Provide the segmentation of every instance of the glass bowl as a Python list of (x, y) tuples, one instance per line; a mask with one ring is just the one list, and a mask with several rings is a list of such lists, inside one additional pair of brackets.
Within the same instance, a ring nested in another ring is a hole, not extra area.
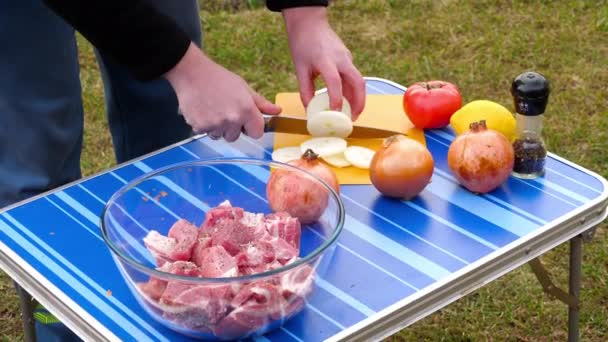
[[(239, 339), (254, 335), (260, 335), (277, 328), (302, 310), (315, 288), (315, 277), (323, 277), (329, 268), (333, 251), (344, 222), (344, 207), (339, 195), (324, 181), (303, 169), (277, 162), (243, 158), (237, 159), (222, 158), (176, 164), (141, 176), (117, 191), (107, 203), (101, 217), (102, 236), (129, 288), (140, 304), (154, 319), (173, 330), (191, 337), (208, 340)], [(291, 193), (315, 190), (316, 215), (311, 221), (310, 210), (303, 217), (295, 211), (303, 202), (289, 198)], [(278, 172), (290, 174), (286, 183), (274, 183), (272, 189), (287, 191), (277, 197), (266, 195), (270, 177)]]

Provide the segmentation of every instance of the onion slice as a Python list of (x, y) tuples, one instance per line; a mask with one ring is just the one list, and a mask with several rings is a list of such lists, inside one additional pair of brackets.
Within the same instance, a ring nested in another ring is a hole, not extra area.
[[(317, 94), (313, 97), (309, 103), (306, 108), (306, 114), (309, 119), (313, 117), (320, 112), (327, 111), (331, 110), (330, 105), (329, 94), (325, 91)], [(343, 97), (342, 107), (341, 112), (347, 115), (350, 120), (352, 117), (351, 106), (347, 99)]]
[(290, 147), (285, 147), (277, 149), (273, 151), (271, 156), (272, 160), (283, 163), (286, 163), (290, 161), (295, 160), (300, 158), (302, 154), (301, 149), (297, 146)]
[(316, 137), (305, 141), (300, 145), (301, 153), (305, 153), (309, 148), (316, 154), (323, 158), (325, 157), (342, 153), (346, 150), (347, 146), (347, 142), (345, 139), (337, 137)]
[(329, 110), (331, 111), (322, 111), (308, 117), (307, 120), (307, 129), (310, 134), (315, 137), (339, 137), (346, 138), (353, 132), (353, 123), (349, 116), (341, 112)]
[(359, 146), (349, 146), (344, 152), (345, 159), (353, 165), (353, 166), (364, 169), (369, 169), (373, 158), (375, 153), (375, 151), (365, 147)]
[(347, 167), (352, 165), (345, 157), (343, 153), (339, 153), (341, 154), (332, 155), (322, 158), (325, 162), (335, 167), (342, 168)]

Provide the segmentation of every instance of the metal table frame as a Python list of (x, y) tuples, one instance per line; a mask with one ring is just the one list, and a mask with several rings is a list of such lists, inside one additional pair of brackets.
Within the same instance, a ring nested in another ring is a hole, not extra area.
[[(380, 318), (375, 317), (373, 322), (366, 319), (334, 336), (329, 341), (348, 340), (376, 340), (389, 336), (431, 314), (525, 263), (529, 263), (533, 271), (546, 293), (568, 305), (568, 341), (579, 341), (579, 320), (582, 256), (582, 241), (591, 239), (596, 228), (600, 224), (608, 217), (608, 185), (602, 178), (598, 177), (604, 185), (604, 194), (597, 199), (588, 203), (585, 208), (580, 208), (557, 222), (549, 222), (545, 227), (522, 239), (514, 241), (511, 246), (497, 251), (471, 264), (443, 280), (420, 291), (407, 300), (406, 304), (399, 302), (384, 310)], [(114, 336), (104, 327), (99, 325), (97, 321), (74, 305), (64, 304), (73, 302), (68, 298), (57, 299), (48, 288), (42, 290), (31, 285), (36, 280), (37, 270), (25, 268), (20, 270), (19, 265), (23, 265), (18, 255), (3, 252), (8, 248), (0, 248), (0, 265), (13, 280), (20, 300), (25, 341), (36, 341), (33, 311), (37, 302), (51, 309), (58, 318), (85, 340), (103, 341), (105, 336)], [(541, 255), (567, 241), (570, 241), (569, 282), (569, 293), (554, 285), (539, 259)], [(98, 173), (28, 199), (0, 210), (4, 211), (63, 189), (87, 179), (167, 150), (203, 136), (199, 135)], [(366, 80), (379, 80), (402, 88), (404, 87), (389, 80), (366, 76)], [(573, 163), (553, 154), (549, 153), (550, 157), (576, 167)], [(75, 323), (71, 318), (75, 315), (82, 317), (86, 324)], [(4, 247), (1, 241), (0, 247)]]

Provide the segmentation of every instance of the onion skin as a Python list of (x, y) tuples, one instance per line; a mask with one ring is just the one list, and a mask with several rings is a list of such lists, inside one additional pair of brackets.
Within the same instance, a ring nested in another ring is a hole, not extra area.
[[(316, 222), (327, 208), (329, 199), (329, 190), (318, 181), (306, 174), (285, 169), (276, 169), (271, 175), (266, 188), (267, 196), (271, 209), (276, 212), (286, 212), (292, 216), (298, 218), (301, 224), (306, 224)], [(339, 194), (339, 183), (335, 174), (329, 167), (319, 161), (317, 155), (311, 150), (307, 150), (301, 158), (288, 162), (288, 164), (301, 168), (317, 176), (325, 181)]]
[(433, 173), (434, 167), (434, 162), (431, 154), (425, 146), (413, 139), (403, 136), (394, 136), (386, 139), (382, 147), (375, 153), (370, 165), (370, 178), (372, 183), (380, 193), (388, 197), (410, 200), (419, 194), (429, 183)]
[(473, 193), (488, 193), (501, 185), (509, 178), (514, 162), (514, 150), (507, 138), (501, 133), (487, 128), (484, 121), (471, 123), (469, 131), (456, 137), (449, 147), (448, 154), (448, 166), (460, 184)]

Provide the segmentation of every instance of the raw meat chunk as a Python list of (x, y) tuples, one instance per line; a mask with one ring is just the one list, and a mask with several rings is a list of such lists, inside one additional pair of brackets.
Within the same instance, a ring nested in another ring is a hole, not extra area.
[(258, 313), (267, 315), (277, 311), (280, 303), (280, 295), (276, 286), (268, 282), (258, 281), (249, 284), (241, 288), (232, 301), (231, 305), (236, 308), (237, 307), (246, 306), (257, 309)]
[(220, 245), (233, 256), (239, 253), (241, 246), (252, 242), (255, 238), (251, 229), (249, 229), (239, 221), (233, 220), (222, 220), (217, 222), (215, 226), (212, 229), (210, 234), (214, 245)]
[(200, 276), (212, 278), (229, 277), (234, 277), (238, 275), (238, 271), (236, 259), (229, 254), (222, 246), (216, 245), (217, 246), (212, 246), (205, 249), (200, 253), (199, 259), (194, 262), (200, 266)]
[(280, 238), (284, 240), (294, 247), (294, 248), (299, 250), (300, 246), (301, 232), (301, 225), (297, 219), (284, 212), (270, 214), (265, 217), (266, 229), (271, 236)]
[(213, 329), (213, 334), (222, 339), (233, 340), (239, 338), (239, 337), (248, 335), (265, 326), (270, 322), (267, 316), (263, 316), (245, 307), (240, 307), (233, 310), (216, 325)]
[(169, 255), (174, 260), (181, 260), (188, 261), (191, 257), (192, 250), (197, 240), (196, 238), (198, 234), (198, 228), (186, 220), (184, 219), (180, 219), (172, 226), (168, 233), (168, 237), (176, 240), (176, 244)]
[(270, 268), (268, 264), (260, 264), (262, 265), (252, 266), (254, 267), (248, 266), (243, 266), (239, 267), (239, 274), (240, 276), (257, 274), (260, 273), (272, 270), (271, 266)]
[(168, 263), (170, 264), (170, 263), (174, 261), (175, 260), (172, 260), (167, 257), (165, 257), (154, 251), (150, 250), (150, 252), (153, 256), (155, 258), (156, 264), (159, 267), (161, 267)]
[(251, 232), (255, 240), (262, 238), (266, 233), (265, 218), (264, 214), (258, 214), (247, 212), (246, 211), (240, 221), (243, 225), (247, 227)]
[(168, 236), (164, 236), (155, 230), (151, 230), (144, 239), (144, 243), (155, 258), (158, 266), (162, 266), (166, 262), (179, 260), (186, 261), (190, 260), (193, 247), (196, 241), (196, 237), (198, 233), (198, 229), (186, 220), (180, 219), (172, 226), (168, 233)]
[(160, 299), (160, 303), (165, 305), (174, 306), (172, 305), (178, 306), (176, 299), (195, 285), (189, 283), (176, 281), (169, 281)]
[(297, 249), (292, 245), (281, 238), (275, 237), (268, 241), (274, 248), (275, 256), (276, 260), (280, 262), (283, 266), (287, 264), (296, 258), (297, 258), (299, 253)]
[(148, 282), (138, 284), (141, 291), (148, 297), (154, 300), (159, 300), (167, 286), (167, 282), (163, 280), (156, 278), (152, 277)]
[[(255, 230), (245, 224), (250, 222), (252, 217), (249, 214), (246, 219), (243, 208), (235, 208), (230, 206), (229, 202), (224, 202), (223, 204), (208, 211), (204, 222), (199, 233), (199, 237), (203, 236), (207, 236), (211, 237), (213, 245), (220, 245), (233, 256), (239, 253), (241, 246), (251, 242), (255, 239)], [(245, 223), (242, 222), (245, 217)]]
[(227, 314), (230, 304), (232, 296), (230, 285), (198, 285), (189, 287), (172, 300), (172, 305), (184, 306), (188, 307), (191, 315), (198, 317), (192, 321), (192, 326), (207, 326), (214, 325)]
[(201, 266), (200, 262), (202, 253), (205, 249), (212, 246), (212, 241), (210, 237), (199, 237), (193, 249), (192, 254), (191, 261), (195, 263), (196, 265)]
[[(177, 244), (177, 241), (173, 238), (164, 236), (155, 230), (151, 230), (146, 236), (143, 240), (145, 245), (151, 252), (154, 257), (159, 261), (159, 259), (164, 262), (165, 261), (171, 261), (175, 260), (170, 257)], [(158, 266), (163, 266), (159, 264)]]
[(239, 253), (236, 257), (239, 268), (245, 266), (253, 267), (264, 264), (268, 264), (275, 260), (275, 253), (273, 245), (267, 241), (259, 240), (260, 241), (255, 241), (243, 247)]
[[(257, 274), (279, 268), (298, 260), (300, 251), (301, 227), (299, 220), (283, 212), (268, 215), (246, 212), (241, 208), (232, 207), (230, 202), (226, 201), (207, 212), (204, 223), (198, 228), (182, 218), (171, 227), (166, 237), (153, 230), (144, 238), (144, 243), (159, 265), (159, 270), (178, 275), (210, 278), (233, 277)], [(217, 284), (198, 284), (194, 282), (166, 281), (152, 277), (148, 282), (137, 285), (151, 305), (161, 310), (163, 317), (183, 327), (216, 335), (222, 339), (232, 339), (255, 332), (273, 321), (287, 318), (298, 312), (305, 304), (305, 299), (312, 289), (315, 271), (307, 264), (264, 280), (245, 283)]]
[(242, 219), (241, 217), (241, 222), (246, 226), (255, 228), (264, 227), (263, 223), (265, 218), (264, 214), (258, 213), (244, 212)]
[(280, 289), (281, 287), (283, 297), (288, 299), (293, 296), (302, 297), (306, 297), (312, 290), (314, 275), (314, 270), (309, 265), (302, 265), (285, 273), (281, 278)]
[[(139, 283), (138, 286), (141, 291), (147, 296), (155, 300), (159, 300), (167, 285), (167, 281), (154, 277), (150, 277), (149, 281), (144, 283)], [(171, 264), (172, 263), (168, 262), (161, 266), (156, 269), (164, 272), (170, 272)]]
[(196, 308), (187, 308), (182, 311), (163, 311), (163, 317), (168, 320), (174, 322), (182, 327), (204, 333), (213, 334), (212, 330), (208, 328), (208, 323), (206, 319), (202, 309)]
[(238, 208), (232, 207), (228, 204), (224, 204), (217, 207), (211, 209), (206, 213), (206, 217), (201, 227), (202, 230), (206, 232), (209, 231), (209, 228), (213, 228), (217, 225), (218, 221), (228, 220), (233, 221), (237, 220), (239, 221), (243, 218), (244, 214), (244, 210), (242, 208)]
[(178, 275), (189, 276), (200, 276), (201, 272), (197, 265), (189, 261), (177, 261), (172, 263), (168, 266), (163, 267), (163, 269), (168, 269), (168, 272)]
[[(173, 305), (175, 298), (179, 297), (179, 295), (190, 287), (188, 283), (176, 281), (169, 281), (161, 296), (160, 301), (162, 304)], [(198, 266), (191, 262), (180, 261), (176, 261), (168, 266), (164, 266), (167, 272), (178, 275), (187, 276), (191, 276), (196, 277), (200, 276), (201, 272)]]
[(163, 311), (163, 317), (168, 320), (185, 328), (201, 332), (205, 332), (209, 334), (214, 334), (208, 327), (208, 323), (205, 314), (202, 309), (198, 308), (186, 308), (182, 311)]
[(277, 288), (273, 284), (266, 282), (254, 282), (243, 287), (232, 301), (232, 305), (235, 309), (218, 324), (214, 332), (223, 338), (234, 338), (242, 335), (251, 333), (261, 328), (270, 322), (271, 316), (275, 317), (280, 315), (281, 307), (281, 297)]

